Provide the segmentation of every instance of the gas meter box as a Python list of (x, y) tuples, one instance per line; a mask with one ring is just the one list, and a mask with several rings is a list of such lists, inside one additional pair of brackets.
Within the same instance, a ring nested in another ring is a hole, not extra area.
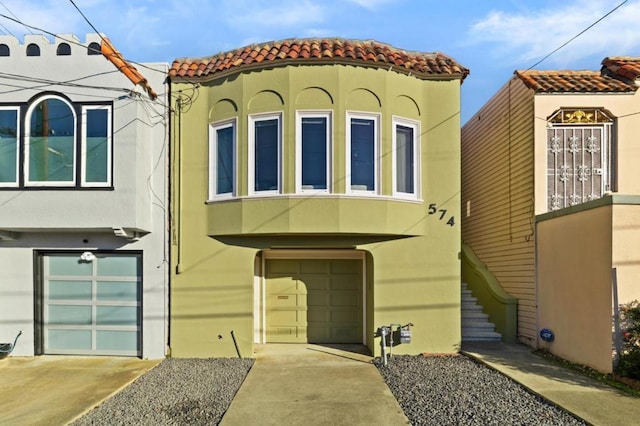
[(411, 343), (411, 330), (408, 328), (402, 328), (400, 331), (400, 343), (403, 344), (407, 344)]

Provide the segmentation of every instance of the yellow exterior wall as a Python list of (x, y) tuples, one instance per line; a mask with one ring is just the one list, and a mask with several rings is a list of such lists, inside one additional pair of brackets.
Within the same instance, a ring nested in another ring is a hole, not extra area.
[(640, 197), (635, 196), (625, 201), (629, 204), (614, 204), (613, 209), (612, 227), (613, 231), (612, 252), (612, 265), (616, 269), (617, 279), (617, 300), (619, 304), (626, 303), (635, 300), (640, 300), (640, 202)]
[[(259, 332), (256, 328), (259, 302), (260, 252), (266, 249), (306, 250), (315, 249), (364, 251), (366, 276), (366, 334), (364, 342), (377, 354), (379, 339), (372, 337), (378, 326), (394, 323), (414, 323), (412, 344), (395, 347), (394, 353), (456, 352), (460, 345), (460, 132), (460, 81), (425, 81), (385, 70), (338, 65), (277, 67), (241, 73), (206, 82), (195, 88), (189, 83), (171, 83), (172, 94), (182, 93), (182, 105), (175, 109), (172, 131), (172, 208), (171, 266), (172, 270), (170, 341), (172, 357), (237, 356), (231, 335), (233, 330), (242, 356), (251, 356)], [(332, 110), (333, 134), (332, 168), (333, 195), (295, 194), (295, 114), (297, 110)], [(345, 195), (345, 128), (347, 111), (381, 113), (381, 195), (369, 197)], [(283, 115), (283, 194), (269, 197), (247, 197), (248, 114), (280, 111)], [(208, 124), (236, 117), (238, 125), (238, 199), (208, 202)], [(392, 116), (399, 116), (421, 122), (421, 198), (411, 201), (392, 198)], [(430, 203), (448, 211), (443, 221), (438, 214), (427, 214)], [(453, 227), (445, 224), (453, 216)]]
[(539, 342), (540, 346), (563, 358), (589, 366), (603, 372), (610, 372), (612, 365), (611, 353), (612, 343), (612, 295), (611, 276), (612, 206), (604, 206), (542, 221), (537, 224), (537, 239), (539, 318), (539, 327), (553, 330), (556, 339), (550, 344)]
[(506, 83), (462, 128), (462, 237), (510, 295), (518, 299), (518, 340), (531, 345), (535, 344), (536, 330), (535, 269), (533, 215), (534, 168), (533, 113), (534, 103), (533, 94), (519, 79), (515, 78)]

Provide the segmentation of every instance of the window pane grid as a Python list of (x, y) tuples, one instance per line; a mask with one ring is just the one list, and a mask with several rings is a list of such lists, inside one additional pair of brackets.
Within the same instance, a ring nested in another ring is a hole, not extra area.
[(351, 118), (350, 123), (350, 150), (349, 154), (350, 158), (350, 189), (354, 191), (365, 191), (372, 192), (376, 191), (376, 174), (377, 170), (376, 163), (376, 120), (365, 118)]
[(328, 174), (329, 166), (329, 156), (328, 154), (330, 146), (329, 131), (329, 119), (328, 114), (321, 116), (311, 114), (301, 116), (299, 121), (300, 129), (298, 146), (299, 154), (298, 167), (300, 168), (299, 175), (299, 189), (303, 191), (327, 191), (329, 187), (329, 178)]
[(252, 155), (252, 184), (251, 192), (279, 192), (280, 188), (280, 117), (266, 118), (254, 118), (252, 121), (253, 125)]

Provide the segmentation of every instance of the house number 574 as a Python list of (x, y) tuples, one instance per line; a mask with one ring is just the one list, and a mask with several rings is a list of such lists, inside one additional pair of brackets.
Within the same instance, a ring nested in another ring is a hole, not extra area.
[[(435, 203), (431, 203), (428, 207), (428, 214), (431, 215), (438, 214), (439, 212), (439, 220), (444, 220), (447, 214), (447, 210), (445, 209), (439, 209), (437, 205)], [(446, 223), (446, 224), (453, 227), (455, 224), (454, 216), (450, 216)]]

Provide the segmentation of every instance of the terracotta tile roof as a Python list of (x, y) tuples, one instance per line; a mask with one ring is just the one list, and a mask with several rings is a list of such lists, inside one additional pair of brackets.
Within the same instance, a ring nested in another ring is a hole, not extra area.
[(537, 92), (550, 93), (565, 93), (569, 92), (590, 93), (631, 92), (635, 91), (638, 87), (620, 80), (603, 75), (599, 72), (595, 71), (570, 71), (566, 70), (558, 71), (544, 71), (530, 70), (526, 71), (518, 70), (514, 74), (521, 79), (526, 86)]
[(601, 71), (603, 74), (610, 75), (613, 77), (619, 77), (632, 83), (640, 77), (640, 57), (607, 57), (602, 62), (602, 67)]
[(169, 71), (170, 77), (180, 77), (188, 79), (204, 79), (217, 77), (224, 73), (237, 72), (258, 67), (270, 67), (278, 65), (287, 65), (293, 62), (311, 64), (345, 63), (384, 68), (426, 79), (459, 78), (463, 81), (470, 71), (450, 57), (439, 52), (431, 53), (407, 52), (388, 45), (374, 41), (361, 41), (333, 38), (331, 39), (293, 39), (254, 45), (204, 58), (179, 58), (174, 61)]

